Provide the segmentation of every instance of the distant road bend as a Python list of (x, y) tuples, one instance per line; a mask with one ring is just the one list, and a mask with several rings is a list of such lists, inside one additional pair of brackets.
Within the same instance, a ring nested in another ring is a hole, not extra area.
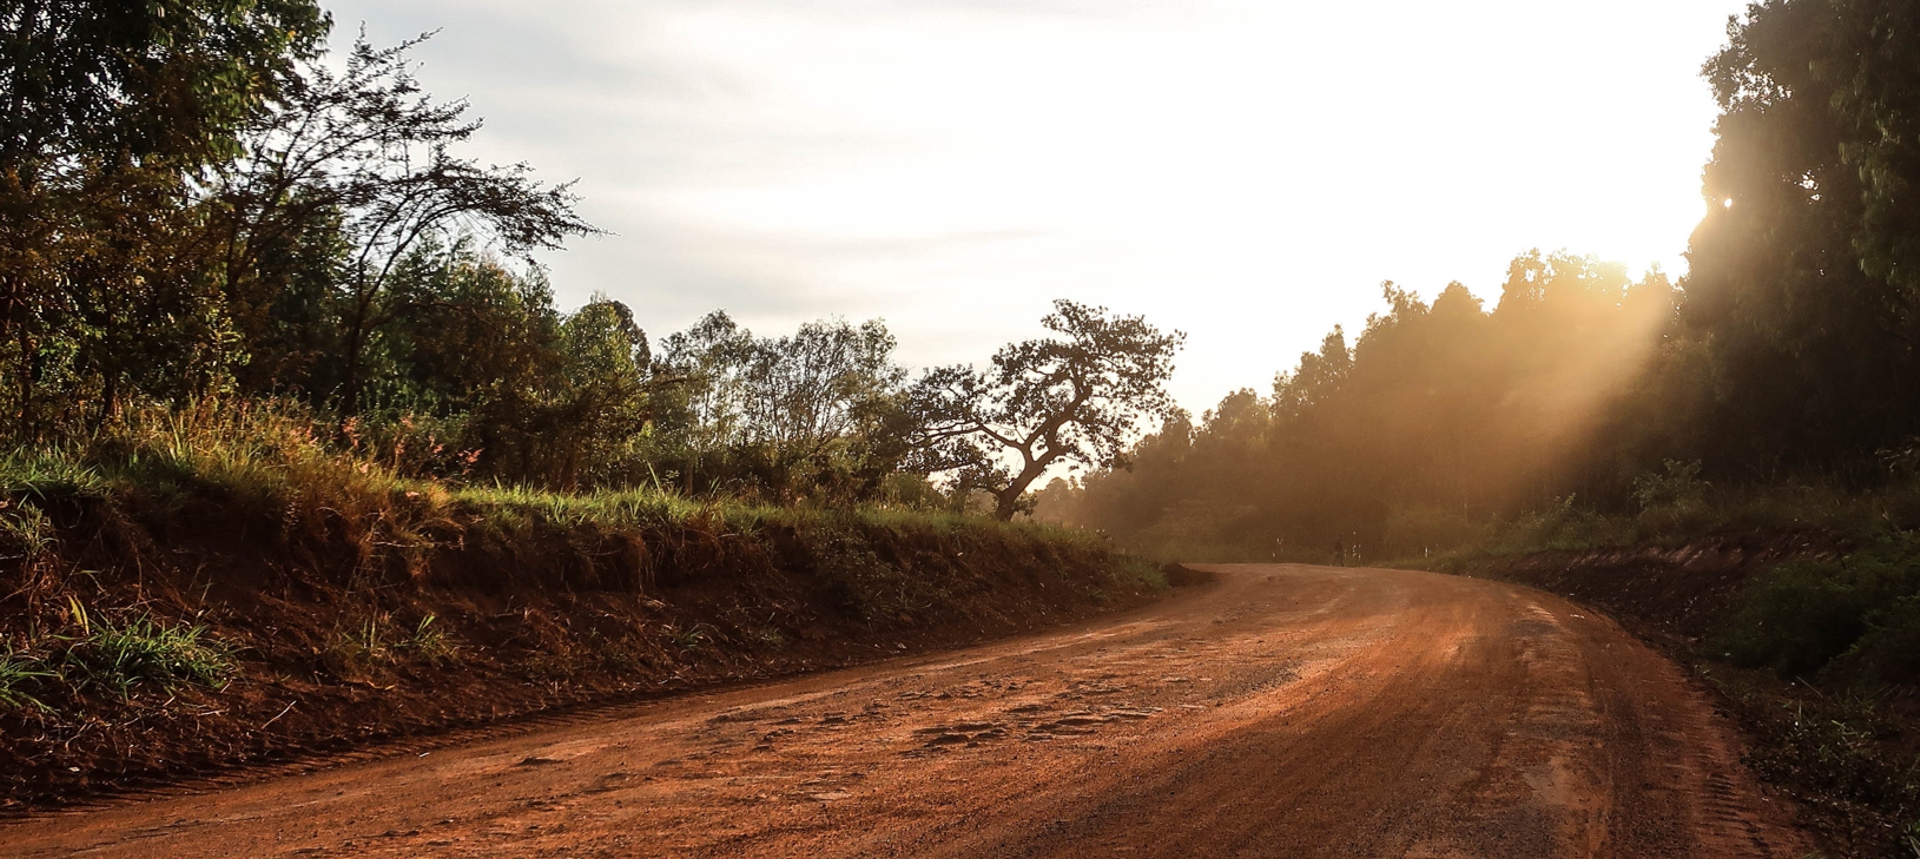
[(1221, 581), (1121, 618), (1039, 636), (720, 693), (675, 698), (548, 727), (509, 729), (475, 742), (206, 792), (169, 794), (0, 824), (0, 854), (15, 856), (230, 856), (873, 857), (1799, 857), (1807, 851), (1781, 800), (1769, 800), (1739, 766), (1737, 740), (1679, 670), (1606, 620), (1550, 595), (1499, 583), (1406, 571), (1266, 565), (1210, 567)]

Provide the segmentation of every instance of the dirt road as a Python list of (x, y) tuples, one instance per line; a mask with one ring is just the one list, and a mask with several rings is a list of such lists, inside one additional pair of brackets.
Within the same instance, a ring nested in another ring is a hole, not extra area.
[(1036, 637), (719, 694), (687, 697), (469, 743), (216, 791), (127, 801), (0, 825), (0, 854), (11, 856), (299, 856), (1240, 857), (1798, 857), (1807, 851), (1781, 800), (1769, 800), (1739, 767), (1735, 739), (1679, 671), (1611, 623), (1552, 596), (1497, 583), (1414, 572), (1286, 566), (1217, 566), (1221, 581), (1117, 620)]

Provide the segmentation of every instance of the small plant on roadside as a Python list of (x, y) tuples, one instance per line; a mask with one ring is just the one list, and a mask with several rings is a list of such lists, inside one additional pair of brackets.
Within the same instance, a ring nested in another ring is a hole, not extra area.
[(222, 689), (236, 668), (230, 649), (206, 637), (207, 627), (183, 622), (166, 623), (144, 613), (123, 621), (93, 616), (75, 599), (69, 598), (70, 616), (81, 631), (80, 637), (61, 639), (66, 646), (59, 658), (59, 675), (76, 689), (94, 685), (112, 689), (123, 698), (130, 697), (137, 685), (148, 684), (170, 691), (183, 685), (197, 685)]
[(784, 648), (788, 642), (780, 630), (770, 627), (759, 629), (754, 635), (755, 641), (761, 646), (770, 650), (779, 650)]
[(68, 616), (78, 633), (44, 635), (21, 650), (10, 644), (0, 651), (0, 707), (47, 712), (54, 710), (47, 697), (101, 688), (127, 700), (143, 685), (169, 692), (190, 685), (222, 689), (237, 668), (230, 648), (208, 638), (206, 626), (182, 622), (165, 622), (145, 613), (119, 620), (91, 613), (76, 599), (68, 597)]
[(1169, 587), (1169, 581), (1163, 568), (1139, 557), (1129, 555), (1122, 556), (1117, 566), (1117, 578), (1125, 580), (1129, 579), (1141, 586), (1155, 590), (1160, 590)]
[(354, 621), (342, 620), (320, 657), (328, 670), (336, 676), (347, 677), (362, 676), (381, 668), (392, 661), (386, 631), (387, 617), (383, 614)]
[(706, 625), (702, 623), (683, 629), (671, 624), (665, 626), (664, 631), (672, 642), (683, 649), (696, 649), (708, 642), (709, 634)]
[(404, 656), (414, 656), (436, 661), (450, 657), (454, 649), (438, 622), (438, 616), (429, 612), (416, 622), (410, 632), (397, 632), (391, 614), (382, 612), (346, 624), (337, 631), (324, 656), (329, 668), (337, 673), (348, 674), (362, 673), (390, 666)]
[(626, 673), (643, 670), (648, 663), (629, 642), (621, 639), (604, 636), (597, 630), (589, 630), (585, 644), (592, 656), (592, 663), (602, 670), (618, 673)]
[(1648, 471), (1633, 479), (1633, 496), (1643, 510), (1666, 508), (1690, 509), (1700, 506), (1704, 501), (1710, 484), (1698, 478), (1703, 464), (1698, 460), (1687, 462), (1664, 460), (1664, 473)]
[(431, 612), (422, 617), (408, 637), (396, 643), (396, 649), (400, 649), (431, 660), (441, 660), (451, 655), (452, 649), (442, 629), (435, 624), (437, 616)]
[(9, 555), (23, 559), (30, 564), (40, 559), (55, 547), (56, 539), (51, 523), (41, 509), (31, 504), (8, 502), (0, 499), (0, 545)]
[(9, 646), (4, 652), (0, 652), (0, 706), (13, 709), (44, 711), (51, 709), (28, 690), (36, 688), (46, 680), (56, 677), (55, 673), (48, 669), (43, 661), (29, 655), (17, 653)]

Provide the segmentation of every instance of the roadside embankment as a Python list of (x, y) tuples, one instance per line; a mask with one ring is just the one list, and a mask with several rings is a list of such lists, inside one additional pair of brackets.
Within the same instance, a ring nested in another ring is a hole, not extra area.
[(0, 509), (0, 810), (46, 806), (101, 791), (544, 712), (560, 707), (796, 673), (1047, 626), (1144, 601), (1167, 586), (1159, 571), (1076, 531), (924, 513), (802, 511), (700, 503), (655, 493), (550, 494), (504, 490), (448, 490), (429, 483), (319, 485), (312, 479), (237, 479), (201, 468), (165, 480), (31, 469), (15, 462)]

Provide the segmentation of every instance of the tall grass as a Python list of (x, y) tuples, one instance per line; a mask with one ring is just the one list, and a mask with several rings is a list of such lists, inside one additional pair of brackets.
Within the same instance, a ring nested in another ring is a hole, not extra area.
[[(872, 504), (849, 509), (765, 506), (723, 496), (692, 497), (660, 484), (564, 493), (529, 486), (406, 475), (398, 455), (390, 456), (296, 403), (243, 400), (231, 403), (210, 400), (185, 409), (150, 408), (129, 411), (84, 438), (68, 443), (0, 455), (0, 539), (11, 529), (34, 534), (33, 513), (63, 499), (125, 499), (160, 508), (201, 502), (261, 512), (290, 529), (373, 528), (408, 536), (455, 519), (512, 535), (533, 527), (610, 529), (692, 524), (717, 533), (742, 533), (770, 525), (796, 527), (847, 525), (944, 530), (982, 527), (978, 516)], [(1003, 527), (1066, 541), (1094, 539), (1079, 532), (1031, 522)]]

